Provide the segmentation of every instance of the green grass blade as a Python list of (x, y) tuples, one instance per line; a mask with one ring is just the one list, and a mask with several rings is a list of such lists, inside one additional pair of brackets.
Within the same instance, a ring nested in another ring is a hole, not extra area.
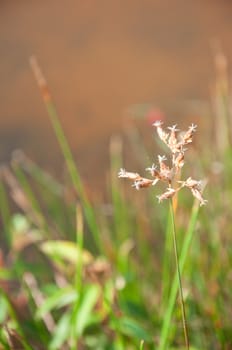
[(13, 153), (13, 164), (15, 164), (20, 167), (33, 179), (39, 184), (43, 186), (43, 187), (47, 189), (53, 194), (58, 197), (61, 197), (63, 193), (63, 188), (62, 184), (58, 182), (55, 178), (48, 173), (37, 164), (35, 163), (21, 151), (18, 150)]
[(100, 231), (96, 219), (94, 211), (88, 199), (80, 176), (78, 171), (70, 148), (61, 125), (55, 106), (50, 95), (46, 81), (35, 58), (36, 57), (32, 57), (30, 63), (40, 89), (42, 94), (43, 99), (57, 139), (65, 160), (74, 188), (76, 192), (80, 198), (83, 205), (84, 214), (88, 225), (90, 230), (92, 234), (96, 245), (100, 252), (102, 250), (102, 243), (100, 239)]
[(80, 257), (78, 262), (76, 265), (76, 277), (75, 275), (76, 283), (76, 292), (81, 294), (83, 279), (83, 246), (84, 242), (83, 231), (83, 224), (82, 213), (80, 205), (77, 205), (76, 210), (76, 244), (77, 252), (76, 250), (77, 256), (79, 256)]
[(168, 302), (170, 290), (171, 282), (171, 276), (170, 272), (172, 264), (171, 258), (172, 254), (172, 249), (173, 245), (171, 231), (171, 217), (170, 212), (169, 212), (165, 236), (165, 242), (163, 260), (162, 268), (163, 266), (162, 275), (162, 304), (161, 302), (162, 308), (161, 306), (162, 312), (166, 309), (165, 308)]
[(9, 231), (9, 225), (11, 218), (9, 201), (8, 200), (4, 184), (3, 183), (2, 179), (0, 179), (0, 211), (2, 220), (3, 228), (8, 248), (11, 246), (11, 235)]
[[(168, 337), (171, 324), (171, 320), (173, 312), (178, 291), (178, 277), (176, 272), (172, 285), (169, 298), (169, 302), (166, 310), (162, 325), (161, 331), (160, 342), (158, 350), (166, 350), (168, 343)], [(187, 257), (188, 253), (192, 240), (194, 231), (198, 216), (199, 206), (198, 202), (194, 202), (187, 232), (183, 242), (182, 248), (180, 252), (179, 265), (180, 269), (180, 273), (182, 274)]]
[(90, 322), (94, 307), (95, 306), (100, 295), (100, 291), (99, 286), (95, 284), (87, 286), (87, 287), (82, 295), (82, 299), (80, 301), (78, 309), (75, 315), (74, 314), (72, 320), (74, 320), (75, 328), (75, 332), (78, 337), (80, 337), (83, 333), (85, 329), (89, 322)]
[(119, 182), (118, 176), (117, 175), (119, 171), (122, 166), (122, 140), (117, 136), (111, 137), (110, 148), (111, 174), (111, 195), (113, 207), (113, 211), (114, 229), (115, 233), (113, 239), (116, 240), (116, 245), (120, 245), (124, 240), (128, 238), (128, 234), (130, 230), (129, 213), (128, 207), (126, 205), (125, 201), (122, 197), (122, 186)]
[(49, 232), (49, 230), (45, 219), (38, 200), (37, 199), (29, 182), (23, 171), (20, 167), (13, 163), (13, 167), (14, 173), (17, 179), (20, 186), (21, 186), (22, 190), (25, 194), (34, 214), (33, 216), (36, 218), (36, 223), (37, 223), (39, 227), (43, 228), (46, 232)]
[(9, 316), (11, 320), (13, 320), (17, 328), (17, 331), (20, 336), (20, 340), (21, 344), (25, 350), (33, 350), (31, 346), (29, 345), (27, 341), (22, 327), (12, 304), (8, 296), (3, 289), (0, 289), (0, 297), (4, 298), (6, 303), (7, 303)]
[(83, 208), (86, 219), (91, 232), (92, 232), (96, 244), (99, 249), (101, 247), (100, 234), (98, 227), (93, 209), (87, 198), (81, 179), (76, 167), (72, 154), (63, 131), (59, 121), (57, 113), (55, 107), (51, 101), (46, 103), (47, 110), (51, 120), (59, 143), (66, 162), (73, 185), (76, 191), (79, 195), (81, 199), (83, 204)]
[(70, 313), (64, 313), (58, 322), (55, 330), (53, 334), (52, 339), (48, 347), (49, 350), (57, 350), (62, 348), (62, 346), (69, 337), (70, 335), (70, 321), (71, 317)]

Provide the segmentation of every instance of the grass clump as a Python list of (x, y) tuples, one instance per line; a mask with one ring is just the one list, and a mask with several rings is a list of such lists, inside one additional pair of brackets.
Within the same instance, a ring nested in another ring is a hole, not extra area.
[[(171, 153), (169, 165), (163, 157), (158, 157), (158, 167), (146, 165), (152, 178), (145, 178), (136, 173), (131, 173), (121, 170), (119, 176), (133, 179), (135, 188), (151, 187), (159, 181), (167, 182), (167, 189), (158, 197), (159, 201), (167, 199), (170, 204), (170, 211), (165, 201), (160, 206), (155, 199), (153, 191), (130, 191), (116, 176), (118, 169), (123, 168), (121, 138), (113, 138), (110, 145), (111, 175), (109, 194), (109, 203), (103, 203), (91, 198), (84, 186), (60, 124), (47, 84), (34, 57), (31, 63), (63, 154), (74, 191), (74, 196), (67, 196), (65, 186), (52, 177), (21, 153), (14, 154), (11, 164), (1, 168), (0, 187), (0, 207), (2, 228), (0, 258), (0, 349), (98, 349), (132, 349), (178, 349), (189, 348), (193, 350), (211, 349), (231, 349), (232, 315), (229, 306), (232, 302), (231, 287), (231, 211), (231, 147), (229, 140), (219, 152), (212, 152), (204, 140), (204, 151), (190, 153), (189, 162), (193, 164), (190, 178), (183, 167), (186, 145), (191, 143), (195, 125), (190, 126), (186, 132), (178, 136), (176, 127), (170, 127), (168, 134), (157, 121), (154, 126)], [(193, 179), (206, 173), (209, 181), (205, 195), (209, 204), (200, 211), (198, 205), (205, 204), (200, 183)], [(138, 150), (140, 140), (137, 132), (135, 145), (130, 137), (131, 147)], [(189, 327), (183, 344), (183, 318)], [(178, 290), (181, 295), (181, 309), (176, 304)], [(173, 241), (175, 237), (176, 265), (172, 250)], [(193, 203), (184, 189), (190, 190), (194, 197)], [(218, 87), (217, 98), (226, 104), (227, 99), (219, 99), (221, 91)], [(183, 305), (187, 315), (183, 317)], [(146, 153), (141, 142), (141, 149)], [(182, 181), (181, 176), (188, 180)]]

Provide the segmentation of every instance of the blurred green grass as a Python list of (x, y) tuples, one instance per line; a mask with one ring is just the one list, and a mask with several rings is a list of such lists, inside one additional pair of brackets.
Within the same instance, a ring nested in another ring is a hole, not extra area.
[[(12, 163), (1, 168), (0, 205), (2, 228), (0, 258), (0, 349), (110, 349), (114, 350), (127, 349), (184, 349), (180, 310), (176, 301), (178, 288), (170, 237), (169, 213), (167, 204), (157, 204), (155, 191), (132, 191), (116, 177), (119, 169), (123, 166), (123, 143), (119, 136), (112, 138), (109, 149), (111, 164), (107, 203), (101, 202), (87, 193), (68, 145), (50, 95), (41, 91), (68, 169), (71, 181), (68, 189), (21, 153), (13, 155)], [(180, 194), (177, 214), (178, 242), (191, 349), (196, 350), (208, 349), (215, 350), (232, 348), (232, 309), (231, 276), (232, 256), (231, 215), (232, 195), (232, 163), (230, 99), (230, 93), (225, 69), (218, 60), (215, 94), (213, 100), (217, 107), (209, 123), (209, 135), (215, 134), (213, 140), (202, 135), (203, 148), (194, 150), (189, 157), (197, 178), (207, 178), (208, 183), (205, 192), (208, 204), (202, 209), (186, 194)], [(141, 151), (144, 156), (144, 166), (147, 158), (143, 142), (136, 127), (131, 124), (129, 143), (132, 152)], [(226, 139), (222, 143), (223, 130), (227, 130)]]

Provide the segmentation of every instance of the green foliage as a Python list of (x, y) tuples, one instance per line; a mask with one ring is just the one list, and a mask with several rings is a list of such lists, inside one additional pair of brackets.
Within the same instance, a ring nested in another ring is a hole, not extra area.
[[(166, 204), (158, 205), (155, 199), (156, 191), (131, 191), (118, 181), (117, 172), (123, 166), (121, 138), (113, 138), (110, 147), (111, 164), (109, 190), (109, 204), (97, 201), (89, 196), (81, 179), (58, 119), (53, 103), (50, 99), (46, 105), (62, 150), (74, 190), (74, 197), (66, 197), (66, 187), (22, 154), (15, 156), (11, 165), (1, 169), (0, 198), (1, 225), (2, 229), (0, 259), (0, 349), (11, 349), (15, 348), (49, 350), (83, 349), (104, 350), (126, 350), (183, 349), (183, 334), (181, 326), (181, 316), (177, 303), (178, 285), (170, 232), (170, 220)], [(209, 204), (201, 210), (184, 195), (179, 197), (176, 212), (179, 254), (190, 340), (191, 350), (215, 350), (231, 348), (232, 318), (231, 268), (232, 264), (231, 208), (232, 202), (231, 162), (232, 148), (229, 142), (229, 134), (224, 147), (211, 151), (204, 138), (204, 151), (191, 155), (195, 173), (207, 174), (208, 182), (204, 196)], [(146, 151), (134, 125), (127, 131), (129, 138), (129, 146), (138, 156), (138, 162), (144, 167), (147, 158)], [(228, 119), (228, 109), (224, 105), (222, 112), (227, 111), (223, 123)], [(228, 100), (217, 97), (222, 103)], [(142, 156), (138, 155), (140, 149)]]

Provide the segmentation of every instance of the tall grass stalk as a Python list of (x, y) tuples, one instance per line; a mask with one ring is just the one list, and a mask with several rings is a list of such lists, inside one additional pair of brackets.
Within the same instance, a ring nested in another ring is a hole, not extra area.
[[(166, 350), (168, 343), (168, 339), (171, 323), (171, 321), (174, 309), (177, 294), (179, 285), (178, 280), (178, 276), (177, 271), (173, 280), (169, 297), (169, 300), (163, 321), (162, 325), (160, 338), (160, 342), (158, 350)], [(183, 242), (182, 248), (180, 252), (179, 259), (179, 269), (180, 275), (182, 274), (192, 240), (194, 231), (196, 224), (198, 216), (199, 209), (199, 205), (197, 201), (195, 201), (192, 210), (188, 228)]]
[(128, 209), (125, 204), (123, 197), (123, 193), (119, 184), (118, 178), (114, 176), (116, 172), (122, 165), (122, 139), (118, 136), (113, 136), (111, 139), (110, 146), (111, 178), (110, 185), (111, 183), (111, 195), (113, 207), (113, 215), (114, 219), (113, 223), (114, 227), (114, 236), (112, 237), (117, 247), (117, 251), (120, 246), (128, 237), (130, 230), (129, 213)]
[(78, 348), (78, 337), (76, 329), (77, 324), (76, 326), (77, 315), (79, 307), (79, 304), (82, 291), (83, 275), (83, 263), (82, 259), (83, 249), (83, 219), (82, 212), (80, 204), (78, 204), (76, 208), (76, 237), (77, 257), (77, 261), (76, 272), (75, 281), (76, 297), (77, 295), (76, 300), (73, 311), (71, 321), (71, 350), (77, 350)]
[(47, 83), (37, 62), (36, 58), (33, 55), (30, 60), (31, 67), (41, 92), (42, 97), (53, 127), (59, 144), (65, 160), (76, 193), (80, 196), (83, 206), (84, 213), (87, 223), (92, 234), (96, 245), (100, 252), (102, 250), (102, 242), (100, 238), (100, 232), (93, 209), (86, 194), (83, 184), (78, 171), (70, 148), (59, 120), (58, 114), (55, 106), (53, 102)]
[(82, 287), (83, 269), (83, 260), (82, 262), (83, 254), (83, 245), (84, 241), (83, 236), (83, 219), (82, 212), (80, 204), (77, 204), (76, 211), (76, 241), (78, 260), (77, 258), (78, 264), (76, 268), (76, 290), (80, 292)]
[(183, 327), (186, 349), (189, 350), (189, 339), (187, 323), (185, 307), (184, 299), (183, 295), (183, 291), (179, 261), (179, 255), (178, 251), (177, 242), (175, 220), (175, 216), (173, 206), (173, 201), (171, 198), (169, 201), (170, 210), (171, 214), (172, 232), (173, 238), (174, 252), (176, 264), (176, 268), (178, 280), (179, 293), (181, 309)]
[(9, 249), (11, 246), (11, 236), (9, 228), (9, 224), (11, 219), (10, 208), (7, 196), (5, 187), (3, 183), (2, 179), (0, 179), (0, 211), (5, 238)]
[(172, 280), (170, 274), (170, 269), (172, 265), (171, 256), (172, 249), (173, 245), (172, 239), (172, 235), (170, 234), (171, 230), (171, 213), (169, 212), (167, 223), (165, 230), (165, 239), (164, 252), (162, 260), (162, 301), (161, 306), (162, 312), (164, 311), (168, 302), (170, 291)]
[[(168, 188), (162, 194), (157, 196), (159, 203), (165, 200), (169, 200), (170, 205), (171, 225), (171, 230), (173, 239), (175, 259), (176, 261), (176, 276), (175, 285), (179, 290), (181, 309), (182, 318), (186, 349), (189, 350), (189, 340), (186, 317), (181, 276), (181, 272), (177, 244), (175, 222), (174, 205), (176, 209), (177, 201), (172, 199), (177, 193), (185, 187), (189, 189), (194, 197), (197, 198), (201, 206), (206, 204), (207, 200), (202, 197), (202, 182), (193, 179), (189, 177), (184, 181), (180, 181), (181, 170), (184, 165), (184, 154), (187, 149), (185, 146), (192, 143), (193, 135), (196, 131), (197, 125), (191, 124), (186, 132), (178, 136), (179, 129), (177, 129), (177, 125), (175, 125), (168, 127), (169, 133), (164, 130), (162, 125), (162, 121), (157, 121), (152, 125), (156, 128), (159, 139), (164, 142), (171, 152), (171, 169), (166, 163), (167, 159), (166, 156), (158, 156), (159, 167), (153, 163), (151, 167), (145, 169), (149, 171), (152, 178), (143, 177), (137, 173), (129, 172), (124, 169), (120, 169), (118, 176), (121, 178), (127, 178), (133, 181), (133, 185), (137, 190), (156, 185), (160, 180), (168, 183)], [(173, 311), (172, 304), (169, 313), (168, 320), (165, 324), (165, 330), (161, 337), (160, 344), (160, 349), (165, 350), (166, 338), (168, 334), (167, 324), (170, 325), (171, 316)], [(165, 245), (169, 247), (169, 238)], [(165, 285), (165, 294), (169, 285)], [(176, 297), (176, 293), (174, 290), (174, 302)]]

